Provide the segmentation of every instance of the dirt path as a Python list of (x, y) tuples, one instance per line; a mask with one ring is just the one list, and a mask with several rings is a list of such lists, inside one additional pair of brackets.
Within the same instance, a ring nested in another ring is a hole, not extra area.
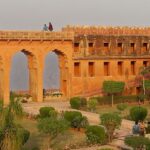
[[(61, 112), (62, 111), (78, 111), (80, 110), (71, 109), (70, 106), (69, 102), (63, 101), (55, 101), (53, 102), (47, 102), (39, 103), (31, 102), (33, 103), (23, 104), (23, 106), (24, 110), (30, 114), (34, 114), (35, 115), (39, 113), (39, 109), (44, 106), (49, 106), (54, 107), (57, 111)], [(120, 129), (115, 132), (117, 139), (113, 140), (113, 141), (110, 145), (117, 147), (121, 146), (123, 147), (127, 147), (124, 144), (124, 139), (126, 136), (131, 134), (132, 128), (132, 127), (134, 123), (131, 121), (123, 119), (122, 122)], [(93, 113), (92, 112), (80, 111), (82, 114), (88, 118), (90, 124), (94, 124), (98, 125), (100, 123), (99, 114)], [(91, 148), (91, 149), (89, 148), (89, 150), (95, 150)]]

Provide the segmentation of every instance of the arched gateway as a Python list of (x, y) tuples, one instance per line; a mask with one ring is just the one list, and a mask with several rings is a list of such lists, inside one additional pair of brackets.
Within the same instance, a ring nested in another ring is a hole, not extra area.
[[(61, 90), (66, 97), (76, 96), (80, 95), (83, 96), (87, 96), (98, 95), (103, 94), (102, 89), (103, 81), (108, 80), (116, 80), (123, 81), (127, 83), (134, 80), (139, 73), (140, 68), (143, 66), (145, 67), (150, 65), (150, 28), (148, 27), (143, 28), (133, 27), (118, 27), (72, 26), (68, 26), (63, 28), (61, 32), (46, 32), (40, 31), (36, 32), (24, 31), (0, 31), (0, 99), (3, 99), (5, 104), (9, 104), (10, 82), (10, 71), (11, 61), (14, 54), (21, 51), (26, 55), (28, 60), (29, 76), (29, 87), (33, 100), (39, 102), (43, 101), (43, 74), (45, 58), (48, 53), (52, 51), (58, 55), (60, 71)], [(123, 93), (138, 94), (140, 89), (139, 85), (134, 85), (132, 88), (129, 88)]]
[(43, 75), (45, 58), (48, 53), (49, 52), (53, 51), (54, 52), (58, 55), (60, 71), (60, 88), (63, 93), (66, 97), (69, 97), (71, 93), (70, 92), (70, 82), (71, 78), (69, 76), (71, 73), (70, 69), (72, 56), (73, 46), (72, 47), (73, 36), (74, 38), (73, 33), (61, 32), (29, 32), (23, 31), (25, 32), (11, 31), (12, 32), (6, 31), (0, 31), (0, 99), (3, 99), (5, 104), (9, 104), (10, 83), (10, 79), (11, 61), (13, 57), (16, 53), (20, 51), (22, 52), (27, 56), (29, 72), (29, 90), (33, 100), (39, 102), (43, 101)]

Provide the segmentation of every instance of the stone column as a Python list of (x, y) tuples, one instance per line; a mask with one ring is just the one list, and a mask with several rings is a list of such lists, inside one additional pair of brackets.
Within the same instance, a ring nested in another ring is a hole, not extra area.
[(36, 58), (32, 58), (31, 59), (29, 55), (28, 59), (29, 67), (29, 87), (30, 93), (32, 97), (33, 102), (34, 101), (41, 102), (43, 101), (43, 59), (37, 58), (35, 59), (37, 60), (32, 60)]
[(4, 58), (2, 63), (3, 65), (0, 71), (0, 86), (1, 84), (0, 88), (1, 92), (0, 90), (0, 98), (4, 101), (4, 105), (8, 105), (10, 101), (10, 64), (11, 58), (9, 57), (5, 58)]

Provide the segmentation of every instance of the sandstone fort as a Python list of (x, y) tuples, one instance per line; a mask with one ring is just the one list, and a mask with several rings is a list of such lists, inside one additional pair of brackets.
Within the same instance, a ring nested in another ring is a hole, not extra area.
[[(150, 27), (139, 28), (141, 27), (110, 27), (88, 26), (65, 26), (62, 30), (58, 32), (36, 31), (0, 31), (0, 98), (4, 100), (5, 104), (9, 104), (10, 86), (10, 74), (12, 59), (16, 52), (22, 51), (26, 55), (28, 59), (29, 77), (29, 90), (33, 100), (39, 102), (43, 101), (43, 75), (45, 58), (48, 53), (52, 51), (58, 55), (60, 72), (60, 89), (63, 94), (63, 96), (67, 97), (78, 96), (78, 95), (83, 96), (93, 95), (102, 93), (102, 84), (104, 80), (117, 80), (126, 82), (135, 78), (139, 73), (139, 69), (143, 66), (148, 66), (150, 62)], [(135, 87), (130, 90), (131, 94), (139, 94), (139, 87)]]

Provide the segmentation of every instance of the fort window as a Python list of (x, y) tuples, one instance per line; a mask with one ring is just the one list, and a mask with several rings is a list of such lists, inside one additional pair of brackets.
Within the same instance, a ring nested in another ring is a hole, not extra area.
[(80, 62), (75, 62), (74, 65), (74, 76), (77, 77), (81, 76), (80, 66)]
[(122, 52), (122, 43), (118, 43), (117, 46), (118, 55), (119, 54), (123, 53)]
[(89, 65), (88, 69), (89, 67), (89, 76), (92, 77), (95, 75), (95, 69), (94, 62), (89, 62), (88, 67)]
[(143, 66), (146, 67), (148, 66), (148, 61), (143, 61)]
[(135, 75), (135, 64), (136, 62), (135, 61), (131, 61), (131, 75)]
[(134, 53), (135, 49), (135, 43), (130, 43), (130, 53)]
[(122, 75), (123, 73), (123, 62), (121, 61), (119, 62), (118, 63), (118, 75)]
[(104, 76), (109, 76), (110, 75), (109, 66), (109, 62), (104, 62)]
[(147, 52), (148, 48), (148, 43), (143, 43), (142, 48), (142, 53), (143, 53)]
[(95, 54), (93, 46), (94, 46), (94, 44), (90, 42), (91, 43), (88, 43), (89, 48), (89, 52), (92, 56), (93, 55)]
[(74, 52), (79, 52), (79, 43), (74, 43)]
[(103, 47), (104, 45), (104, 53), (107, 54), (108, 54), (109, 50), (109, 43), (104, 43)]

